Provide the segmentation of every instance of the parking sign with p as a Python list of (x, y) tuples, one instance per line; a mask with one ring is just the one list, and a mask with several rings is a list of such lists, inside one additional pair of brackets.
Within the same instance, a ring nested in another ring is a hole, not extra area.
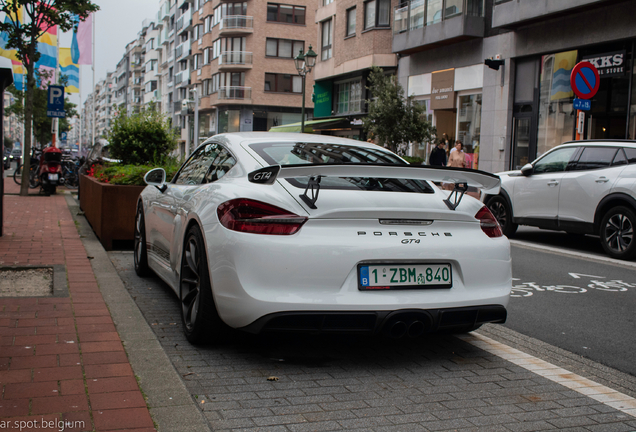
[(47, 117), (53, 117), (64, 118), (66, 115), (64, 108), (64, 86), (56, 85), (49, 85), (48, 89), (47, 98)]

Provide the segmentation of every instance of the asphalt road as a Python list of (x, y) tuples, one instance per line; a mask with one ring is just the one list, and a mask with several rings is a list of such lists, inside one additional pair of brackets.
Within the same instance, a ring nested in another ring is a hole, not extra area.
[[(552, 251), (524, 247), (515, 242), (512, 247), (513, 269), (513, 290), (506, 327), (622, 371), (636, 376), (636, 363), (633, 358), (636, 351), (636, 263), (625, 264), (619, 260), (607, 260), (596, 238), (589, 236), (572, 237), (567, 234), (523, 228), (514, 239), (526, 245), (541, 245), (551, 247)], [(580, 256), (559, 253), (556, 249), (576, 251)]]

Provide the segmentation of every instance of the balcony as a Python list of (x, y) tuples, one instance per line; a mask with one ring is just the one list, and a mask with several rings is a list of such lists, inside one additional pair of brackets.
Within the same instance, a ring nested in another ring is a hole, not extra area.
[(251, 87), (231, 86), (225, 86), (219, 88), (218, 93), (218, 100), (247, 100), (251, 99)]
[(411, 0), (394, 9), (394, 21), (393, 52), (404, 54), (476, 38), (483, 38), (485, 33), (484, 0)]
[(252, 68), (253, 56), (251, 52), (233, 51), (223, 52), (219, 57), (218, 64), (218, 70), (247, 70)]
[(219, 25), (219, 35), (248, 34), (253, 33), (253, 17), (249, 16), (237, 15), (231, 15), (223, 18)]
[(513, 28), (530, 23), (547, 19), (557, 14), (570, 13), (576, 10), (590, 9), (607, 6), (607, 0), (566, 0), (544, 1), (525, 1), (495, 0), (493, 9), (492, 28)]

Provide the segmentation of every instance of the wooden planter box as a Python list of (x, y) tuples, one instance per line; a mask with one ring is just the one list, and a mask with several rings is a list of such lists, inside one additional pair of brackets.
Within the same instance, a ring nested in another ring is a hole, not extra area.
[(80, 207), (95, 233), (106, 250), (113, 250), (113, 242), (130, 243), (134, 240), (134, 228), (137, 200), (145, 186), (115, 185), (101, 183), (92, 177), (80, 175)]

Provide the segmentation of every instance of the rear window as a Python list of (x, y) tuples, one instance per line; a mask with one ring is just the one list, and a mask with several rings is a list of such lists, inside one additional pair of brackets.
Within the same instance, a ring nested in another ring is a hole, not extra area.
[(618, 149), (610, 147), (585, 147), (576, 164), (576, 170), (585, 170), (609, 167), (614, 159)]
[[(379, 148), (377, 149), (330, 143), (299, 143), (287, 142), (285, 143), (262, 143), (252, 144), (248, 146), (253, 150), (270, 165), (317, 164), (370, 164), (409, 165), (394, 154)], [(328, 189), (380, 191), (423, 193), (433, 193), (433, 189), (424, 181), (408, 179), (389, 179), (350, 177), (344, 178), (326, 177), (321, 179), (321, 189)], [(298, 177), (286, 180), (295, 187), (306, 189), (309, 177)]]

